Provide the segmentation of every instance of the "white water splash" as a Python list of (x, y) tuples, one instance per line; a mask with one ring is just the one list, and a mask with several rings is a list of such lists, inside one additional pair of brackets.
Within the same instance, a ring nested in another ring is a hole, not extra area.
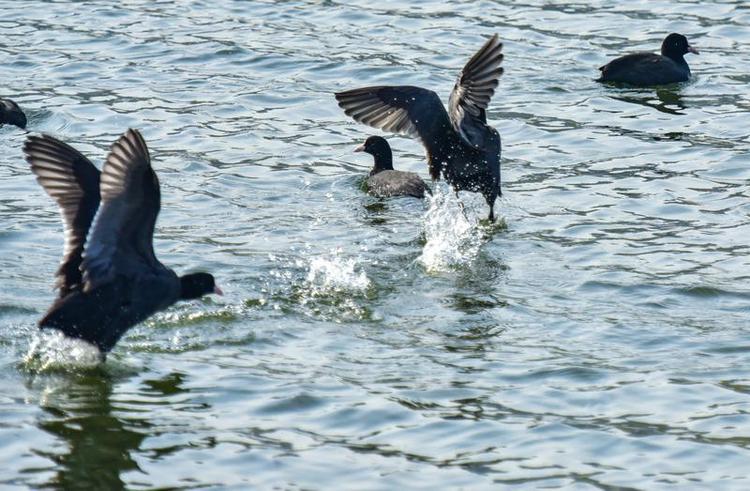
[(65, 336), (62, 332), (56, 329), (43, 329), (34, 334), (28, 351), (24, 359), (24, 364), (34, 370), (42, 371), (58, 369), (87, 368), (98, 365), (102, 360), (101, 354), (98, 348), (84, 341)]
[(321, 257), (315, 258), (310, 261), (308, 274), (306, 280), (310, 287), (313, 295), (331, 292), (354, 291), (365, 291), (370, 285), (370, 281), (363, 271), (356, 272), (357, 260), (352, 258), (346, 259), (339, 257), (340, 251), (336, 250), (331, 258)]
[(340, 250), (335, 250), (331, 256), (314, 258), (310, 260), (307, 276), (299, 300), (301, 306), (305, 306), (305, 310), (311, 315), (328, 319), (335, 322), (342, 322), (353, 319), (362, 320), (371, 316), (370, 310), (365, 307), (367, 291), (371, 286), (371, 282), (364, 271), (358, 270), (358, 260), (354, 258), (345, 259), (340, 256)]
[(428, 271), (444, 271), (451, 268), (471, 263), (476, 257), (484, 240), (484, 234), (479, 226), (479, 220), (473, 210), (462, 210), (463, 204), (454, 191), (444, 183), (440, 183), (433, 191), (433, 195), (429, 198), (429, 208), (425, 215), (424, 232), (426, 241), (422, 253), (418, 259)]

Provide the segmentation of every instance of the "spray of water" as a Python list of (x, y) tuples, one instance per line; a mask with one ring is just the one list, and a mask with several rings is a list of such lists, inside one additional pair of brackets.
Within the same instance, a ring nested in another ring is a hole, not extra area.
[(334, 250), (330, 255), (312, 258), (307, 265), (307, 274), (302, 284), (298, 290), (297, 300), (306, 312), (317, 317), (322, 317), (337, 322), (352, 320), (361, 320), (369, 317), (371, 313), (367, 307), (366, 297), (371, 286), (371, 282), (364, 271), (359, 270), (360, 266), (357, 258), (343, 258), (340, 250)]
[(101, 353), (95, 346), (80, 340), (67, 337), (61, 332), (55, 329), (43, 329), (34, 333), (27, 353), (23, 361), (24, 365), (32, 371), (65, 370), (94, 367), (102, 361)]
[(429, 207), (426, 213), (424, 223), (424, 233), (426, 241), (421, 255), (418, 259), (429, 272), (444, 271), (469, 264), (476, 258), (485, 239), (485, 234), (480, 225), (477, 213), (472, 210), (464, 210), (463, 204), (450, 187), (442, 183), (438, 183), (429, 199)]
[(320, 257), (311, 259), (306, 281), (310, 288), (310, 292), (313, 296), (330, 293), (339, 293), (349, 291), (363, 292), (370, 286), (370, 282), (365, 273), (356, 271), (357, 262), (354, 258), (345, 259), (340, 256), (340, 251), (335, 251), (331, 257)]

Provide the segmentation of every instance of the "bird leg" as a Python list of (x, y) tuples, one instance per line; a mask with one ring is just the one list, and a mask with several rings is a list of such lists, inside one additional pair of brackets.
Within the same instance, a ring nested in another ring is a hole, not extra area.
[(465, 210), (465, 207), (463, 203), (460, 199), (457, 189), (453, 189), (460, 209), (466, 221), (468, 222), (469, 220)]

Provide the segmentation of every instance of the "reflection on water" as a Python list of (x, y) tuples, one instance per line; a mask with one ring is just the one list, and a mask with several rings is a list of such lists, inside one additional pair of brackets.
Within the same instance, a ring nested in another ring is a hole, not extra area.
[(126, 419), (118, 415), (118, 406), (112, 400), (114, 384), (122, 381), (115, 378), (104, 368), (95, 368), (77, 373), (38, 376), (30, 382), (41, 392), (40, 406), (45, 410), (38, 423), (40, 429), (56, 437), (60, 445), (48, 450), (35, 450), (55, 462), (56, 474), (47, 484), (52, 487), (66, 489), (126, 489), (121, 474), (140, 470), (133, 456), (149, 433), (150, 424), (142, 419)]
[[(630, 90), (626, 90), (623, 95), (612, 95), (613, 98), (619, 100), (648, 107), (667, 114), (678, 115), (685, 115), (684, 111), (687, 107), (681, 94), (681, 87), (676, 86), (665, 88)], [(653, 98), (655, 94), (656, 100)]]

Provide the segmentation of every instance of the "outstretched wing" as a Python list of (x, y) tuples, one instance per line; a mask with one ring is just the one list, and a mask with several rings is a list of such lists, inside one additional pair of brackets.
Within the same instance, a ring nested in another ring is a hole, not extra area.
[(82, 267), (85, 290), (89, 291), (111, 280), (117, 272), (128, 275), (131, 271), (122, 271), (117, 268), (145, 267), (151, 269), (162, 267), (153, 253), (153, 234), (155, 222), (160, 209), (160, 194), (158, 180), (150, 164), (150, 158), (145, 141), (137, 130), (130, 129), (113, 144), (102, 171), (100, 188), (102, 204), (87, 244)]
[(80, 268), (84, 246), (89, 229), (99, 206), (100, 198), (99, 185), (100, 173), (89, 160), (72, 147), (48, 135), (29, 136), (23, 149), (32, 171), (43, 188), (58, 204), (63, 218), (65, 235), (65, 242), (62, 262), (57, 272), (56, 286), (61, 297), (65, 296), (75, 287), (81, 284), (81, 273)]
[(483, 146), (487, 133), (485, 128), (486, 124), (486, 110), (498, 84), (499, 78), (505, 70), (500, 66), (504, 57), (502, 50), (503, 46), (496, 33), (484, 45), (465, 65), (452, 91), (449, 101), (449, 115), (454, 128), (461, 136), (466, 143), (475, 147)]
[(449, 128), (450, 124), (447, 113), (437, 94), (430, 90), (413, 86), (373, 86), (336, 93), (335, 96), (341, 108), (356, 121), (385, 131), (402, 134), (420, 139), (430, 155), (437, 144), (437, 138), (441, 129)]

